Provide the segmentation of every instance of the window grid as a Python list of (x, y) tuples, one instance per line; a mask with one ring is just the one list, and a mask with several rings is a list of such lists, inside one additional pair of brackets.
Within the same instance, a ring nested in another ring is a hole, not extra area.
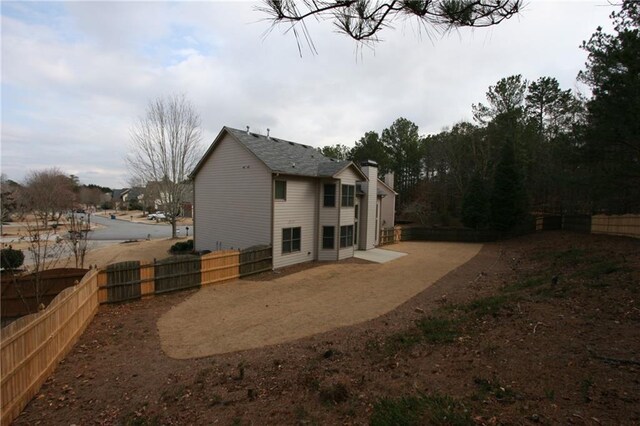
[(354, 205), (355, 193), (355, 186), (353, 185), (342, 185), (342, 200), (341, 205), (344, 207), (353, 207)]
[(295, 228), (282, 228), (282, 253), (288, 253), (299, 252), (301, 249), (301, 230), (300, 226)]
[(341, 226), (340, 229), (340, 247), (343, 248), (349, 247), (353, 246), (353, 229), (354, 229), (353, 225), (349, 225), (345, 226)]
[(286, 181), (282, 180), (276, 180), (275, 182), (275, 186), (274, 197), (276, 200), (286, 200)]
[(333, 226), (323, 226), (323, 236), (322, 249), (334, 249), (335, 245), (335, 227)]
[(336, 185), (334, 184), (324, 184), (324, 197), (323, 206), (326, 207), (335, 207), (336, 189)]

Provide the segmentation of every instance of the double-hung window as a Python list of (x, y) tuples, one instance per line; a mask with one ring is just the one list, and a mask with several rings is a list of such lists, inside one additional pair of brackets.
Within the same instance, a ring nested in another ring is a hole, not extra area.
[(336, 184), (324, 184), (324, 189), (323, 206), (326, 207), (335, 207), (336, 191)]
[(323, 226), (322, 245), (322, 249), (334, 249), (335, 245), (335, 227), (333, 226)]
[(340, 247), (342, 248), (349, 247), (353, 246), (353, 238), (354, 226), (352, 225), (349, 225), (345, 226), (341, 226), (340, 229)]
[(301, 227), (297, 227), (293, 228), (282, 228), (282, 254), (288, 253), (299, 252), (301, 249)]
[(284, 180), (276, 180), (275, 183), (275, 187), (274, 196), (275, 200), (286, 200), (286, 181)]
[(355, 193), (355, 186), (353, 185), (342, 185), (342, 196), (341, 201), (342, 199), (341, 206), (344, 207), (353, 207), (354, 205)]

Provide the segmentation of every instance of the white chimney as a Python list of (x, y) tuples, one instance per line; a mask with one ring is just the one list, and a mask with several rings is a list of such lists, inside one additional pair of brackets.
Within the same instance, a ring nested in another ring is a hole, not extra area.
[(384, 180), (385, 184), (386, 184), (392, 189), (394, 189), (394, 172), (391, 171), (386, 174), (385, 173)]
[(361, 210), (360, 217), (361, 222), (360, 229), (360, 247), (366, 250), (374, 248), (377, 240), (376, 236), (379, 231), (377, 228), (376, 219), (377, 189), (378, 164), (375, 161), (369, 160), (361, 163), (361, 168), (368, 180), (362, 183), (362, 189), (365, 194), (362, 199), (360, 210)]

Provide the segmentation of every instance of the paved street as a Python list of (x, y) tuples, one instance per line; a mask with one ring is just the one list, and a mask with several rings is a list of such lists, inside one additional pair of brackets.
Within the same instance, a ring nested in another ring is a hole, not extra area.
[[(99, 229), (89, 232), (87, 239), (91, 241), (88, 247), (93, 250), (115, 244), (130, 240), (162, 239), (171, 237), (171, 226), (167, 223), (156, 224), (149, 220), (149, 223), (131, 222), (127, 220), (117, 219), (112, 220), (108, 217), (95, 215), (92, 214), (90, 218), (92, 225), (96, 224), (102, 225)], [(73, 255), (71, 249), (68, 245), (64, 244), (59, 248), (61, 257), (69, 257)], [(31, 253), (27, 250), (23, 250), (25, 256), (24, 265), (28, 266), (34, 263)], [(10, 237), (2, 237), (1, 242), (10, 244), (18, 238), (15, 235)], [(178, 236), (186, 236), (186, 226), (178, 226)], [(56, 234), (51, 234), (52, 241), (60, 237), (62, 235)], [(192, 226), (189, 226), (189, 236), (192, 236)], [(87, 220), (87, 215), (82, 213), (80, 216)]]
[[(135, 222), (119, 219), (111, 219), (107, 216), (91, 215), (90, 219), (93, 224), (103, 225), (105, 227), (90, 232), (88, 236), (88, 240), (117, 240), (119, 241), (137, 239), (152, 239), (167, 238), (171, 237), (171, 227), (169, 223), (164, 224), (144, 223)], [(178, 226), (179, 236), (186, 236), (186, 231), (185, 226)], [(192, 235), (192, 227), (189, 227), (189, 235)]]

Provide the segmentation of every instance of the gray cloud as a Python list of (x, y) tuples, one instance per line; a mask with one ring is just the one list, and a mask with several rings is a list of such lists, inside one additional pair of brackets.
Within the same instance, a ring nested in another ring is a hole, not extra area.
[(56, 165), (79, 176), (83, 182), (114, 186), (126, 185), (127, 175), (123, 160), (129, 145), (129, 128), (153, 97), (184, 92), (201, 113), (205, 139), (202, 144), (208, 145), (223, 125), (251, 128), (317, 146), (339, 143), (351, 144), (369, 130), (381, 131), (401, 115), (418, 123), (422, 133), (433, 133), (471, 116), (471, 104), (483, 101), (487, 87), (503, 77), (519, 73), (529, 80), (546, 75), (556, 77), (564, 88), (572, 88), (587, 56), (577, 47), (600, 25), (607, 26), (610, 9), (597, 2), (532, 2), (521, 16), (487, 30), (464, 30), (446, 35), (426, 32), (413, 22), (400, 23), (382, 34), (384, 41), (373, 49), (357, 47), (353, 41), (335, 33), (329, 23), (312, 23), (308, 25), (319, 53), (313, 56), (307, 49), (300, 59), (294, 37), (277, 28), (264, 38), (269, 26), (249, 3), (64, 2), (64, 13), (53, 18), (33, 20), (2, 15), (2, 170), (12, 178), (20, 181), (27, 170)]

